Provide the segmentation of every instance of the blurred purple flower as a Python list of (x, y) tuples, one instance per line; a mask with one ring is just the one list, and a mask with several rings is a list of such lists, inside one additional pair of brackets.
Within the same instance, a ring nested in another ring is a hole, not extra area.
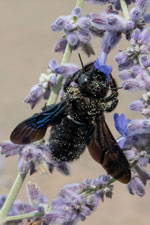
[(127, 136), (128, 132), (128, 128), (127, 130), (128, 125), (131, 121), (130, 119), (126, 119), (125, 115), (123, 114), (122, 113), (119, 117), (119, 114), (115, 113), (114, 116), (115, 126), (118, 132), (123, 136)]
[(129, 193), (133, 195), (136, 194), (141, 197), (143, 197), (145, 194), (145, 188), (143, 182), (139, 179), (141, 178), (135, 177), (133, 177), (130, 182), (127, 186)]
[(21, 145), (14, 144), (10, 142), (1, 142), (0, 145), (0, 154), (5, 155), (6, 157), (15, 155), (20, 154), (20, 153), (24, 147), (25, 146)]
[(54, 168), (54, 166), (57, 170), (65, 175), (69, 175), (70, 174), (70, 170), (67, 164), (67, 163), (54, 160), (51, 156), (51, 152), (48, 145), (44, 144), (39, 144), (21, 145), (17, 145), (10, 142), (3, 142), (5, 143), (0, 143), (0, 154), (2, 154), (6, 156), (6, 157), (16, 155), (18, 154), (19, 156), (18, 169), (20, 173), (25, 173), (29, 171), (30, 171), (30, 175), (36, 172), (40, 171), (41, 173), (52, 172)]
[(40, 189), (37, 184), (29, 182), (28, 181), (26, 189), (28, 200), (31, 206), (35, 208), (35, 210), (39, 208), (44, 207), (46, 204), (48, 207), (48, 201), (46, 197), (40, 192)]
[(51, 223), (56, 223), (61, 225), (68, 224), (76, 224), (76, 222), (80, 220), (83, 221), (87, 218), (86, 217), (90, 215), (97, 207), (100, 200), (103, 200), (104, 196), (109, 197), (112, 195), (112, 186), (109, 185), (110, 178), (106, 175), (104, 175), (96, 179), (92, 180), (88, 180), (91, 182), (84, 181), (80, 184), (76, 183), (78, 184), (67, 185), (60, 190), (58, 196), (58, 198), (51, 203), (51, 211), (45, 215), (46, 221), (46, 222)]
[(43, 91), (40, 85), (38, 84), (37, 84), (33, 86), (30, 91), (28, 96), (26, 97), (24, 101), (25, 103), (29, 103), (32, 110), (38, 102), (42, 99), (43, 95)]
[(64, 37), (61, 38), (61, 39), (57, 41), (54, 47), (54, 52), (63, 52), (64, 53), (67, 43), (67, 39)]

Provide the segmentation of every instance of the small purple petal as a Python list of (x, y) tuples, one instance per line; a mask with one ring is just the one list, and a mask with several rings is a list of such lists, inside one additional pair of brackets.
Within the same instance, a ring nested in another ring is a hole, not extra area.
[(146, 84), (145, 86), (144, 82), (139, 79), (127, 79), (129, 80), (125, 81), (122, 85), (125, 90), (135, 91), (140, 90), (145, 90), (146, 88)]
[(145, 194), (145, 189), (144, 185), (141, 180), (137, 177), (136, 177), (132, 178), (132, 179), (128, 185), (127, 185), (129, 193), (133, 195), (136, 194), (141, 197), (143, 197)]
[(135, 165), (135, 169), (139, 176), (144, 185), (146, 185), (148, 179), (149, 181), (150, 179), (150, 172), (148, 171), (146, 171), (146, 169), (142, 167), (137, 164)]
[(27, 173), (31, 167), (31, 163), (28, 161), (26, 161), (22, 158), (20, 158), (18, 164), (18, 171), (22, 174)]
[(76, 46), (78, 42), (78, 39), (76, 34), (72, 32), (73, 33), (69, 33), (67, 36), (67, 39), (68, 43), (72, 46)]
[(90, 20), (88, 17), (82, 17), (77, 21), (77, 25), (82, 29), (89, 29), (91, 25)]
[(130, 110), (139, 111), (141, 111), (144, 107), (143, 102), (140, 100), (139, 100), (132, 102), (129, 106)]
[(54, 47), (54, 52), (64, 52), (65, 49), (67, 44), (67, 39), (64, 37), (63, 37), (59, 40), (58, 40)]
[(48, 100), (50, 95), (50, 90), (48, 90), (46, 89), (44, 93), (43, 98), (46, 100)]
[(133, 148), (130, 150), (124, 150), (123, 152), (127, 158), (129, 160), (127, 161), (134, 160), (135, 160), (136, 156), (136, 154), (137, 154), (135, 149)]
[(117, 45), (121, 38), (121, 34), (117, 32), (110, 32), (106, 34), (102, 40), (102, 51), (108, 54), (111, 50), (112, 49)]
[(123, 52), (125, 51), (121, 51), (116, 55), (115, 59), (118, 64), (125, 64), (129, 59), (127, 53)]
[(77, 65), (69, 63), (67, 63), (62, 65), (61, 65), (55, 69), (55, 71), (57, 74), (61, 74), (64, 75), (65, 79), (66, 78), (72, 75), (77, 71), (79, 70), (79, 67)]
[(52, 70), (53, 71), (55, 71), (56, 67), (58, 67), (58, 64), (56, 60), (55, 59), (51, 60), (48, 64), (48, 68)]
[(6, 157), (15, 155), (20, 153), (24, 146), (19, 145), (11, 143), (12, 142), (1, 142), (0, 145), (0, 154), (2, 154), (6, 156)]
[(57, 84), (58, 81), (57, 76), (54, 72), (52, 75), (51, 73), (50, 80), (50, 84), (54, 84), (52, 85)]
[(144, 22), (148, 24), (150, 23), (150, 13), (148, 13), (144, 15)]
[(133, 75), (131, 71), (127, 70), (123, 70), (119, 72), (119, 78), (123, 80), (126, 80), (132, 77), (132, 75)]
[(141, 63), (142, 63), (144, 67), (149, 67), (150, 65), (150, 60), (148, 56), (149, 55), (143, 54), (140, 56)]
[(70, 169), (67, 163), (59, 161), (54, 161), (54, 164), (57, 170), (63, 174), (66, 175), (70, 175)]
[(136, 41), (140, 39), (141, 34), (141, 30), (137, 28), (133, 31), (132, 35), (132, 39), (133, 37)]
[(117, 130), (121, 135), (126, 136), (127, 136), (128, 132), (128, 125), (131, 121), (130, 119), (126, 119), (125, 115), (123, 114), (122, 113), (119, 117), (119, 114), (115, 113), (114, 116), (115, 126)]
[(24, 101), (25, 103), (29, 103), (32, 110), (34, 108), (36, 104), (40, 101), (43, 96), (43, 91), (40, 85), (38, 84), (37, 84), (33, 86), (30, 91), (28, 96), (26, 97)]
[(29, 182), (27, 184), (27, 195), (29, 203), (33, 206), (36, 206), (37, 207), (40, 201), (40, 190), (39, 188), (36, 184)]
[(141, 12), (140, 8), (136, 7), (134, 8), (132, 8), (130, 12), (130, 15), (133, 21), (135, 21), (139, 20), (140, 16), (141, 16)]
[(79, 7), (75, 7), (72, 11), (71, 15), (72, 13), (72, 17), (80, 18), (82, 15), (82, 9)]
[(58, 18), (57, 18), (55, 22), (51, 25), (51, 30), (57, 32), (63, 30), (66, 23), (70, 21), (69, 20), (68, 16), (62, 16)]
[(109, 183), (110, 179), (110, 176), (108, 175), (101, 175), (99, 178), (100, 184), (105, 184), (105, 185)]

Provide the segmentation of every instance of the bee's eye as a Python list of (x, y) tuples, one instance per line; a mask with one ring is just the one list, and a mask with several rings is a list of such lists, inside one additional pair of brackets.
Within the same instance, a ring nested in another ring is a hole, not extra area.
[(79, 79), (79, 85), (83, 87), (83, 86), (87, 86), (87, 85), (89, 82), (89, 77), (87, 75), (83, 74), (82, 74)]

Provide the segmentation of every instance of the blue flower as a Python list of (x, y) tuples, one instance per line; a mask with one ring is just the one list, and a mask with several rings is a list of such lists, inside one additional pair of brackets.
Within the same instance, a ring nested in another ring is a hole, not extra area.
[(127, 137), (128, 131), (127, 127), (129, 123), (130, 122), (132, 121), (130, 119), (126, 119), (125, 115), (123, 114), (122, 113), (119, 117), (119, 114), (116, 113), (114, 114), (115, 126), (117, 130), (121, 135), (125, 137), (126, 135)]

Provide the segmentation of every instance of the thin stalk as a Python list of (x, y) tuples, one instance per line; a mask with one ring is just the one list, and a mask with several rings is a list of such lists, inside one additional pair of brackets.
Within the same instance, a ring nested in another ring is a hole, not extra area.
[(80, 7), (82, 10), (84, 6), (84, 0), (77, 0), (76, 7)]
[(124, 15), (125, 19), (128, 19), (126, 20), (130, 19), (130, 16), (128, 10), (127, 5), (125, 1), (126, 0), (120, 0), (121, 7)]
[(13, 216), (9, 216), (5, 218), (5, 222), (12, 221), (16, 221), (25, 219), (29, 219), (35, 217), (41, 217), (45, 214), (42, 212), (35, 211), (30, 213), (24, 214)]
[(5, 219), (7, 216), (9, 212), (11, 207), (13, 204), (20, 190), (20, 188), (21, 188), (27, 174), (28, 173), (21, 174), (19, 173), (16, 178), (15, 182), (14, 182), (12, 187), (3, 206), (0, 212), (0, 225), (3, 225), (5, 223)]

